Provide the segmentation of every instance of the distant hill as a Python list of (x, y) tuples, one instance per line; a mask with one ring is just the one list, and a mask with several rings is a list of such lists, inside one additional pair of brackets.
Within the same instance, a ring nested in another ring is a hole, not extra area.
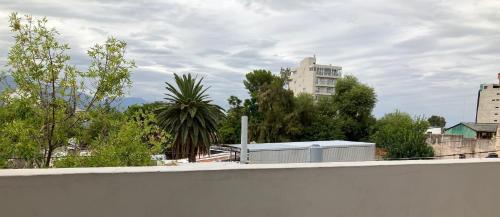
[[(119, 109), (118, 110), (122, 111), (126, 110), (129, 106), (139, 104), (143, 104), (149, 102), (144, 99), (139, 97), (125, 97), (120, 100), (115, 101), (112, 105), (117, 107)], [(5, 82), (4, 81), (0, 82), (0, 91), (4, 91), (5, 87), (4, 83), (6, 83), (10, 86), (15, 88), (15, 83), (12, 77), (8, 75), (5, 79)], [(90, 97), (82, 96), (85, 98), (89, 98), (90, 100)]]
[(129, 106), (134, 105), (147, 103), (148, 102), (144, 99), (139, 97), (126, 97), (113, 103), (113, 106), (115, 106), (119, 109), (118, 110), (122, 111), (126, 110)]
[(16, 86), (14, 80), (13, 81), (13, 77), (10, 76), (6, 76), (5, 79), (0, 82), (0, 91), (3, 91), (5, 88), (5, 84), (7, 84), (9, 86), (14, 87)]

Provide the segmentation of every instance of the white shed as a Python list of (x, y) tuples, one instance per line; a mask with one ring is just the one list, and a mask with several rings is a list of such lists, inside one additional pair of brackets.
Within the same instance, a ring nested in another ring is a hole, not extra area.
[[(375, 160), (375, 145), (374, 143), (334, 140), (330, 141), (318, 141), (296, 142), (272, 143), (248, 144), (248, 163), (302, 163), (314, 161), (311, 157), (311, 145), (317, 145), (321, 148), (320, 161), (325, 162), (352, 161), (368, 161)], [(235, 148), (240, 149), (240, 145), (230, 145)]]

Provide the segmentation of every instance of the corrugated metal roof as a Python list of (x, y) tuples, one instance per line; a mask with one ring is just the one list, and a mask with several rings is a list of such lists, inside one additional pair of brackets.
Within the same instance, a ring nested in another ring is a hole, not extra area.
[[(268, 150), (277, 150), (300, 149), (310, 148), (309, 147), (314, 144), (320, 145), (322, 147), (337, 147), (360, 146), (374, 146), (374, 143), (360, 142), (347, 141), (339, 140), (332, 140), (330, 141), (317, 141), (295, 142), (271, 143), (264, 143), (248, 144), (247, 146), (249, 151)], [(236, 144), (234, 145), (230, 145), (231, 147), (240, 148), (241, 144)]]
[(499, 124), (493, 123), (482, 123), (464, 122), (466, 123), (461, 123), (468, 127), (477, 132), (496, 132), (498, 125)]

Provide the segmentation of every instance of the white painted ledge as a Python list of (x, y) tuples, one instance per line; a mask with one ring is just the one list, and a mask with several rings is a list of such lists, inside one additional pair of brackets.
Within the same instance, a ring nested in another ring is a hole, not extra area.
[(276, 169), (299, 168), (313, 168), (336, 167), (360, 167), (383, 166), (406, 165), (431, 165), (454, 164), (489, 163), (500, 163), (500, 158), (484, 158), (482, 159), (458, 159), (436, 160), (416, 160), (394, 161), (371, 161), (349, 162), (308, 163), (271, 164), (247, 164), (245, 165), (234, 162), (226, 163), (222, 162), (212, 163), (204, 163), (182, 164), (175, 166), (158, 166), (136, 167), (117, 167), (83, 168), (61, 168), (39, 169), (8, 169), (0, 170), (0, 177), (19, 176), (61, 175), (70, 174), (106, 174), (129, 173), (145, 173), (168, 172), (208, 171), (226, 170), (255, 169)]

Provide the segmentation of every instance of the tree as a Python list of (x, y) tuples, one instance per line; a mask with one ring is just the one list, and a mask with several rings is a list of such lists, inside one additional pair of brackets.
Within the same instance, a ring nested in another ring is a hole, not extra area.
[(379, 147), (387, 150), (387, 158), (422, 158), (435, 156), (432, 147), (426, 144), (426, 137), (425, 132), (429, 125), (426, 121), (418, 117), (413, 120), (409, 114), (397, 111), (392, 113), (387, 114), (379, 120), (377, 122), (374, 134), (371, 136), (372, 140)]
[(293, 125), (297, 123), (296, 116), (292, 113), (294, 106), (294, 99), (293, 92), (289, 90), (285, 90), (283, 87), (283, 80), (276, 78), (273, 82), (264, 86), (260, 89), (257, 102), (258, 104), (259, 111), (262, 115), (262, 119), (257, 128), (259, 142), (276, 142), (289, 141), (293, 135), (298, 133), (301, 131)]
[(228, 101), (230, 108), (227, 113), (226, 118), (221, 122), (218, 132), (219, 130), (220, 139), (221, 143), (226, 144), (235, 144), (240, 143), (241, 123), (241, 118), (243, 115), (244, 111), (241, 105), (241, 101), (238, 97), (234, 96), (229, 96)]
[(164, 106), (164, 103), (160, 102), (153, 102), (140, 105), (133, 105), (129, 107), (124, 113), (127, 120), (136, 122), (141, 128), (142, 135), (141, 137), (142, 143), (147, 144), (147, 146), (150, 150), (152, 154), (159, 154), (161, 153), (171, 157), (173, 156), (168, 154), (171, 153), (171, 145), (172, 139), (171, 135), (166, 132), (159, 126), (159, 122), (156, 114), (158, 110)]
[(71, 154), (65, 158), (55, 161), (54, 164), (57, 167), (106, 167), (129, 166), (147, 166), (152, 164), (151, 157), (152, 152), (147, 143), (143, 143), (143, 138), (147, 133), (144, 128), (139, 122), (132, 120), (125, 120), (121, 119), (113, 122), (109, 132), (106, 136), (100, 135), (94, 139), (90, 145), (91, 155), (89, 156), (82, 156), (75, 154)]
[(188, 157), (189, 162), (196, 162), (196, 154), (209, 154), (209, 149), (211, 144), (218, 141), (219, 138), (217, 130), (218, 124), (224, 117), (223, 109), (217, 105), (213, 104), (206, 92), (208, 88), (204, 88), (201, 83), (203, 79), (192, 78), (191, 74), (179, 76), (174, 74), (177, 87), (167, 82), (166, 83), (167, 94), (166, 95), (166, 105), (158, 111), (158, 118), (160, 126), (173, 136), (173, 145), (174, 157), (179, 158)]
[(432, 115), (431, 117), (426, 120), (429, 122), (430, 126), (434, 127), (438, 127), (442, 128), (445, 127), (446, 123), (446, 122), (445, 118), (440, 116)]
[[(8, 55), (8, 65), (10, 73), (15, 83), (15, 88), (8, 88), (4, 90), (3, 106), (8, 107), (21, 100), (33, 113), (34, 119), (24, 123), (34, 130), (29, 137), (35, 142), (43, 160), (43, 166), (48, 167), (55, 149), (67, 145), (69, 139), (79, 135), (82, 124), (86, 121), (88, 112), (98, 108), (110, 108), (113, 101), (123, 96), (125, 88), (131, 84), (130, 75), (130, 70), (135, 67), (134, 62), (124, 59), (126, 43), (111, 37), (102, 45), (96, 45), (87, 52), (91, 60), (87, 71), (80, 71), (69, 63), (70, 58), (67, 54), (68, 45), (57, 41), (58, 31), (46, 27), (47, 19), (43, 18), (35, 21), (31, 16), (27, 16), (23, 19), (13, 12), (10, 17), (10, 27), (14, 35), (14, 43)], [(14, 144), (19, 137), (15, 132), (5, 130), (0, 132), (0, 137), (12, 138), (12, 141), (7, 143)], [(18, 121), (17, 119), (2, 124), (8, 125)]]
[(170, 143), (170, 135), (158, 126), (158, 122), (154, 113), (156, 109), (163, 105), (163, 103), (156, 102), (142, 105), (135, 105), (131, 106), (123, 113), (113, 109), (94, 110), (89, 113), (86, 127), (82, 127), (82, 132), (81, 136), (77, 137), (80, 145), (86, 145), (85, 149), (89, 155), (82, 156), (77, 152), (69, 152), (67, 157), (58, 160), (53, 163), (57, 167), (90, 167), (113, 166), (142, 166), (151, 165), (151, 154), (165, 153)]
[(248, 137), (249, 141), (254, 141), (259, 140), (259, 131), (260, 123), (262, 123), (263, 119), (262, 113), (259, 109), (258, 100), (259, 96), (262, 91), (262, 88), (280, 79), (280, 78), (274, 75), (270, 71), (262, 69), (254, 70), (246, 74), (246, 80), (243, 81), (245, 88), (249, 91), (250, 98), (244, 101), (244, 114), (248, 116), (249, 120), (248, 127)]
[(35, 165), (39, 167), (42, 163), (43, 159), (40, 155), (40, 148), (35, 140), (33, 140), (32, 135), (36, 134), (38, 130), (34, 126), (38, 119), (34, 117), (35, 114), (29, 103), (29, 102), (18, 100), (5, 105), (5, 104), (0, 107), (0, 130), (1, 134), (0, 139), (0, 168), (18, 168), (31, 167)]
[[(316, 101), (314, 103), (314, 107), (312, 111), (307, 111), (310, 106), (306, 106), (311, 103), (309, 102), (303, 103), (305, 102), (300, 103), (301, 94), (297, 98), (298, 102), (295, 108), (299, 110), (304, 110), (303, 113), (306, 114), (306, 113), (310, 114), (311, 121), (302, 121), (304, 127), (303, 130), (304, 134), (302, 140), (305, 141), (337, 140), (345, 139), (344, 133), (342, 131), (342, 127), (340, 119), (337, 114), (332, 97), (321, 97)], [(308, 101), (313, 100), (312, 96), (308, 96)]]
[(284, 86), (288, 89), (289, 85), (290, 80), (291, 81), (290, 77), (292, 73), (292, 70), (289, 68), (281, 68), (280, 71), (280, 77), (283, 81), (284, 82)]
[(259, 90), (263, 87), (270, 84), (275, 81), (278, 77), (277, 77), (271, 73), (273, 72), (267, 70), (261, 69), (257, 70), (253, 70), (252, 72), (246, 74), (246, 80), (244, 81), (244, 85), (247, 90), (248, 90), (251, 97), (257, 97)]
[(289, 132), (294, 132), (291, 136), (291, 140), (296, 141), (305, 141), (309, 140), (309, 136), (307, 134), (311, 131), (310, 126), (315, 122), (315, 117), (319, 115), (318, 113), (316, 104), (314, 98), (311, 94), (302, 93), (297, 96), (293, 98), (293, 108), (290, 120), (287, 127)]
[(241, 108), (241, 106), (242, 100), (241, 100), (237, 97), (232, 95), (228, 98), (228, 102), (232, 109), (236, 109)]
[(345, 77), (338, 79), (335, 86), (335, 93), (333, 96), (333, 105), (338, 117), (341, 122), (342, 130), (347, 140), (356, 141), (367, 140), (370, 132), (370, 127), (375, 124), (375, 119), (371, 114), (376, 102), (376, 95), (373, 88), (367, 86), (359, 82), (355, 76), (346, 76)]

